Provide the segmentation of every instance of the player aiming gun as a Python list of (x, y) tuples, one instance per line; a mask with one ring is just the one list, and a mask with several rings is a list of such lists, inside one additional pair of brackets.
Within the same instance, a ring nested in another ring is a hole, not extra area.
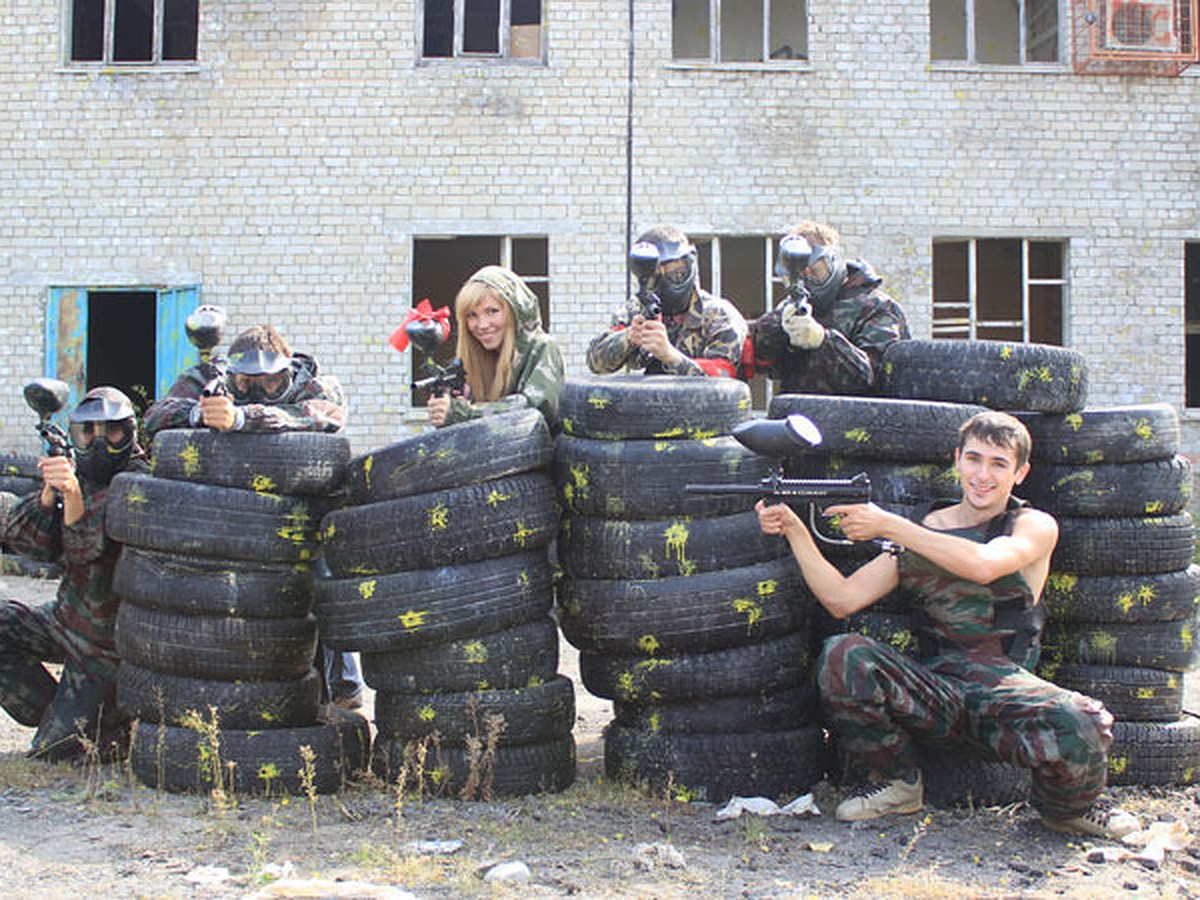
[(637, 296), (642, 308), (642, 315), (648, 319), (658, 318), (661, 314), (661, 300), (654, 291), (660, 255), (658, 249), (653, 243), (643, 241), (634, 244), (629, 254), (630, 267), (638, 283)]
[[(775, 460), (774, 468), (756, 484), (685, 484), (685, 491), (692, 493), (729, 494), (748, 494), (774, 502), (799, 501), (808, 503), (811, 529), (818, 539), (830, 544), (851, 545), (854, 541), (826, 536), (817, 526), (816, 519), (818, 503), (825, 501), (852, 503), (868, 503), (871, 498), (871, 481), (865, 472), (848, 479), (801, 479), (784, 477), (781, 462), (788, 456), (819, 445), (824, 439), (818, 427), (807, 416), (793, 414), (784, 419), (758, 419), (742, 423), (733, 429), (732, 436), (747, 449)], [(898, 555), (904, 551), (902, 545), (881, 539), (878, 543), (885, 552)]]
[(427, 377), (411, 382), (412, 390), (428, 389), (432, 396), (442, 396), (448, 392), (454, 394), (462, 391), (466, 383), (466, 373), (461, 359), (456, 358), (447, 366), (440, 366), (434, 357), (437, 348), (448, 339), (451, 329), (449, 320), (450, 312), (446, 306), (434, 310), (428, 299), (423, 299), (407, 316), (403, 323), (390, 335), (389, 342), (399, 353), (407, 350), (410, 341), (425, 357), (421, 368)]
[(812, 249), (808, 241), (801, 235), (787, 235), (781, 240), (779, 248), (777, 272), (784, 277), (788, 302), (794, 305), (797, 313), (803, 315), (811, 315), (810, 293), (804, 281), (804, 271), (808, 267), (812, 254)]
[(221, 341), (226, 318), (225, 310), (221, 307), (212, 305), (201, 305), (185, 321), (185, 329), (188, 341), (199, 350), (200, 358), (199, 368), (205, 380), (202, 392), (202, 397), (221, 396), (228, 394), (225, 370), (220, 356), (214, 359), (213, 350)]

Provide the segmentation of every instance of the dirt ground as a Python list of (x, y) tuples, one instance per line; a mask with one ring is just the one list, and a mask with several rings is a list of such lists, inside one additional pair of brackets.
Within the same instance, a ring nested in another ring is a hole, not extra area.
[[(137, 784), (120, 764), (77, 768), (30, 762), (22, 756), (32, 732), (0, 714), (0, 895), (26, 898), (103, 897), (293, 897), (478, 896), (795, 897), (800, 896), (921, 897), (1105, 896), (1200, 897), (1200, 849), (1194, 846), (1170, 852), (1160, 866), (1131, 860), (1099, 862), (1099, 848), (1114, 845), (1069, 838), (1044, 830), (1029, 807), (935, 810), (851, 827), (831, 819), (837, 792), (824, 782), (813, 791), (822, 816), (716, 819), (713, 805), (671, 802), (607, 782), (603, 776), (601, 732), (611, 715), (608, 702), (588, 695), (578, 683), (575, 652), (564, 643), (561, 671), (576, 677), (578, 774), (576, 785), (561, 794), (487, 803), (416, 799), (378, 783), (351, 786), (339, 794), (308, 798), (235, 798), (223, 804), (206, 797), (161, 794)], [(1175, 789), (1114, 789), (1113, 796), (1145, 820), (1182, 823), (1192, 835), (1200, 834), (1200, 786)], [(54, 582), (0, 576), (0, 597), (40, 603), (53, 595)], [(523, 862), (529, 880), (484, 880), (493, 865)], [(1188, 684), (1188, 708), (1200, 711), (1200, 678)]]

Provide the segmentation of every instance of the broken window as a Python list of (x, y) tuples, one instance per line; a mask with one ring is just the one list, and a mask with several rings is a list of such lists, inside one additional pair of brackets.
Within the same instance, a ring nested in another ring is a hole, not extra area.
[(151, 64), (167, 62), (194, 62), (197, 58), (199, 0), (70, 0), (70, 61), (112, 64)]
[(1059, 60), (1059, 0), (930, 0), (931, 56), (933, 60), (999, 65), (1017, 65), (1031, 63), (1053, 63)]
[(672, 27), (673, 59), (678, 60), (716, 62), (753, 62), (805, 60), (808, 54), (806, 0), (672, 0)]
[(421, 33), (419, 40), (422, 58), (488, 57), (542, 59), (541, 0), (423, 0), (420, 16)]
[(1066, 242), (1013, 239), (974, 239), (970, 240), (935, 240), (933, 247), (933, 336), (939, 338), (1003, 340), (1061, 345), (1063, 341), (1063, 319), (1066, 289)]

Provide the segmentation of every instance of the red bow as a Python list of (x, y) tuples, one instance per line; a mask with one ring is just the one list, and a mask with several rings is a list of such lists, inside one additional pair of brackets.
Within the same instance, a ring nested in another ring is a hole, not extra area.
[(443, 341), (448, 337), (450, 330), (449, 318), (450, 314), (449, 308), (444, 306), (434, 310), (429, 299), (425, 298), (420, 301), (417, 306), (409, 310), (404, 320), (392, 333), (389, 338), (389, 342), (399, 353), (407, 350), (409, 343), (409, 338), (405, 329), (408, 324), (414, 321), (435, 321), (440, 324), (443, 335)]

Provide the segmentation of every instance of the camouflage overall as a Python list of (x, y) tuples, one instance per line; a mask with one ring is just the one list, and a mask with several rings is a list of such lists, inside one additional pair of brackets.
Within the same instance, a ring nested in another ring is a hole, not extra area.
[[(850, 633), (828, 639), (818, 662), (817, 677), (823, 701), (842, 746), (860, 763), (888, 779), (902, 778), (918, 767), (914, 741), (967, 743), (989, 758), (1032, 769), (1033, 806), (1049, 818), (1067, 819), (1087, 811), (1104, 788), (1107, 770), (1106, 752), (1112, 738), (1112, 718), (1099, 702), (1042, 680), (1027, 670), (1037, 662), (1040, 611), (1023, 577), (1016, 572), (984, 586), (963, 580), (910, 551), (900, 559), (900, 586), (915, 598), (921, 657), (918, 661), (868, 637)], [(963, 529), (948, 532), (982, 542), (1010, 528), (1013, 511), (994, 519), (990, 530)]]
[(848, 262), (846, 282), (828, 310), (814, 309), (814, 316), (826, 329), (825, 341), (814, 350), (794, 349), (781, 325), (784, 303), (754, 321), (750, 329), (756, 369), (768, 377), (781, 380), (780, 391), (785, 393), (852, 394), (858, 395), (874, 393), (884, 350), (893, 342), (911, 337), (905, 315), (899, 304), (879, 287), (881, 280), (864, 260)]

